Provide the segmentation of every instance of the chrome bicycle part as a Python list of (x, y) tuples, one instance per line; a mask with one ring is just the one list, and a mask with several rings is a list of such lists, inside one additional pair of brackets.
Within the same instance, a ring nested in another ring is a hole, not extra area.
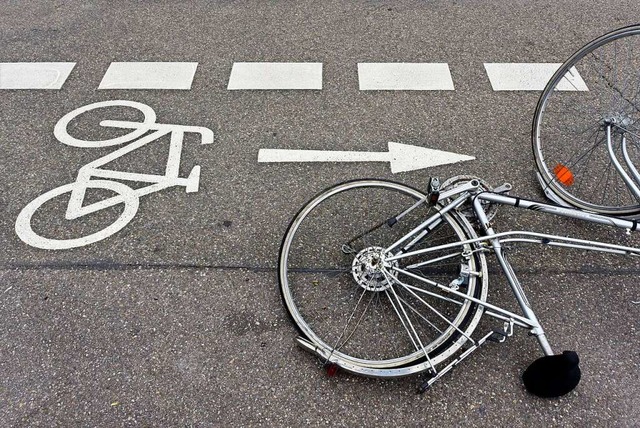
[(635, 218), (640, 217), (640, 174), (636, 174), (640, 159), (640, 31), (640, 24), (613, 31), (590, 42), (569, 58), (555, 73), (542, 93), (535, 112), (532, 129), (532, 142), (539, 180), (546, 195), (556, 202), (603, 214)]
[(387, 269), (393, 266), (397, 266), (397, 262), (391, 262), (388, 266), (385, 260), (391, 253), (385, 251), (384, 247), (374, 247), (363, 248), (355, 257), (352, 264), (352, 273), (355, 281), (364, 289), (370, 291), (385, 291), (393, 285), (393, 282), (387, 279), (386, 275), (390, 275), (395, 279), (396, 277), (394, 273), (388, 273)]
[[(491, 185), (484, 180), (471, 175), (458, 175), (445, 180), (442, 184), (442, 190), (447, 191), (453, 189), (465, 184), (475, 181), (477, 181), (478, 188), (482, 191), (494, 191)], [(466, 203), (457, 210), (473, 223), (476, 221), (476, 216), (470, 203)], [(482, 206), (489, 220), (493, 219), (498, 209), (498, 205), (487, 202)], [(507, 189), (505, 186), (505, 192), (511, 189), (509, 184)]]
[[(465, 342), (472, 341), (471, 336), (482, 314), (481, 302), (485, 300), (488, 275), (484, 253), (475, 250), (473, 245), (461, 246), (433, 253), (429, 257), (407, 258), (401, 262), (389, 260), (401, 250), (393, 252), (384, 247), (410, 232), (421, 219), (430, 216), (430, 206), (422, 203), (391, 226), (385, 219), (393, 218), (424, 198), (425, 194), (401, 184), (378, 180), (362, 180), (340, 184), (321, 193), (304, 206), (292, 222), (282, 244), (279, 265), (280, 288), (285, 305), (301, 334), (300, 345), (345, 370), (368, 376), (393, 377), (424, 371), (438, 372), (436, 367), (458, 352)], [(451, 208), (437, 212), (436, 218), (415, 234), (422, 236), (411, 245), (413, 250), (445, 243), (453, 244), (476, 236), (471, 225)], [(448, 296), (437, 284), (448, 289), (451, 282), (460, 278), (463, 270), (470, 273), (467, 279), (460, 283), (456, 296)], [(478, 301), (467, 301), (459, 296), (470, 296)], [(400, 277), (400, 270), (413, 275)], [(419, 267), (416, 262), (432, 261)]]

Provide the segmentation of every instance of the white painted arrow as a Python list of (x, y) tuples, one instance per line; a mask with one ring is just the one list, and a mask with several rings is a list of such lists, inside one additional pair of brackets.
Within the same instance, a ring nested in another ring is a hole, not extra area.
[(396, 173), (421, 169), (441, 165), (455, 163), (463, 161), (474, 160), (476, 157), (449, 152), (393, 142), (388, 142), (388, 152), (327, 151), (315, 150), (259, 149), (258, 162), (390, 162), (391, 172)]

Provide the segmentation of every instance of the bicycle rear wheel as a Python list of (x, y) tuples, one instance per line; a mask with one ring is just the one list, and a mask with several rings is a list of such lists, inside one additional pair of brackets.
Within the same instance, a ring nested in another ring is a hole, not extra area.
[[(312, 343), (313, 350), (325, 360), (354, 373), (379, 377), (395, 377), (423, 371), (442, 362), (456, 352), (470, 336), (482, 315), (482, 307), (476, 303), (449, 294), (438, 288), (436, 284), (455, 288), (466, 295), (482, 300), (486, 299), (487, 276), (485, 255), (470, 244), (435, 251), (427, 256), (413, 256), (389, 262), (384, 260), (400, 251), (386, 252), (387, 248), (436, 211), (423, 204), (391, 226), (387, 221), (410, 207), (425, 195), (414, 189), (394, 182), (374, 180), (361, 180), (342, 183), (319, 194), (303, 207), (292, 221), (282, 243), (279, 262), (279, 282), (284, 304), (303, 337)], [(468, 221), (452, 211), (444, 215), (411, 250), (458, 242), (477, 236)]]
[[(533, 150), (540, 182), (547, 195), (556, 202), (603, 214), (634, 217), (640, 215), (640, 202), (625, 182), (610, 155), (607, 140), (607, 127), (612, 129), (612, 150), (625, 172), (632, 176), (629, 164), (640, 166), (640, 24), (616, 30), (592, 41), (579, 50), (564, 63), (549, 81), (540, 98), (534, 116), (532, 131)], [(629, 163), (623, 160), (623, 137), (626, 142)]]

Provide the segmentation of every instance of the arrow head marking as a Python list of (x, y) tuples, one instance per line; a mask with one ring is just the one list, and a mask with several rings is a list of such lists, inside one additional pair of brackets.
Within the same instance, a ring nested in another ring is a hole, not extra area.
[(391, 169), (392, 173), (411, 171), (441, 165), (454, 163), (476, 159), (475, 157), (466, 155), (416, 146), (392, 142), (388, 142)]

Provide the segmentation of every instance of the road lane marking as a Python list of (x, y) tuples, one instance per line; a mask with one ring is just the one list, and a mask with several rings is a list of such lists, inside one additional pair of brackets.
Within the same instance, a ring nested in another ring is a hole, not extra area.
[(463, 161), (474, 160), (475, 157), (449, 152), (393, 142), (388, 142), (388, 152), (337, 151), (309, 150), (267, 149), (260, 149), (258, 155), (258, 162), (263, 163), (298, 162), (389, 162), (392, 173), (411, 171), (441, 165), (455, 163)]
[(76, 64), (75, 62), (20, 62), (18, 63), (0, 63), (0, 89), (48, 89), (52, 90), (61, 89), (66, 80)]
[(449, 67), (447, 63), (358, 63), (359, 90), (413, 90), (420, 91), (443, 90), (454, 90), (454, 86)]
[[(494, 91), (542, 91), (545, 87), (548, 81), (561, 65), (560, 63), (484, 63), (485, 69), (491, 84)], [(572, 67), (562, 80), (557, 86), (557, 90), (568, 91), (588, 91), (588, 88), (575, 67)]]
[(192, 82), (197, 68), (198, 62), (112, 62), (97, 89), (156, 89), (187, 90), (191, 89)]
[(227, 90), (285, 90), (289, 89), (298, 90), (318, 90), (322, 89), (322, 63), (290, 62), (234, 62), (228, 84)]
[[(455, 90), (448, 63), (357, 63), (359, 90), (395, 90), (424, 91)], [(235, 62), (229, 77), (227, 90), (253, 90), (308, 89), (321, 90), (323, 85), (323, 64), (303, 62)], [(198, 62), (112, 62), (104, 75), (97, 89), (170, 89), (187, 90), (191, 89)], [(0, 63), (0, 89), (61, 89), (76, 64), (72, 62), (18, 62), (14, 63)], [(491, 85), (494, 91), (541, 91), (558, 68), (560, 63), (484, 63), (484, 67)], [(557, 89), (568, 91), (589, 91), (587, 86), (574, 66), (559, 84)]]

